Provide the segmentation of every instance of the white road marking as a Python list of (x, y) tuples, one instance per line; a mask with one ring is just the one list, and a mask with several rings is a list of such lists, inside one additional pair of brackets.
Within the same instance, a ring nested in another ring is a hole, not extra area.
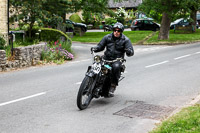
[(78, 63), (82, 61), (74, 61), (72, 62), (68, 62), (71, 64)]
[(75, 84), (79, 85), (83, 82), (78, 82)]
[(21, 101), (32, 98), (42, 95), (46, 94), (46, 92), (42, 92), (42, 93), (35, 94), (30, 96), (25, 97), (14, 100), (2, 103), (0, 103), (0, 107), (6, 105), (10, 104)]
[(189, 55), (185, 55), (175, 58), (173, 59), (176, 60), (184, 58), (191, 56), (191, 54), (187, 54)]
[(164, 62), (157, 63), (150, 65), (144, 67), (147, 68), (148, 68), (156, 66), (170, 62), (168, 61), (162, 61)]
[(92, 59), (84, 59), (86, 60), (81, 60), (82, 62), (86, 61), (90, 61)]
[(200, 50), (199, 52), (194, 53), (196, 54), (200, 54)]
[(135, 50), (135, 53), (145, 52), (150, 51), (155, 51), (161, 49), (163, 49), (168, 48), (173, 46), (163, 46), (161, 47), (155, 47), (151, 48), (153, 47), (145, 48), (135, 48), (134, 52)]
[(83, 62), (90, 61), (92, 59), (83, 59), (85, 60), (75, 61), (69, 62), (69, 64), (73, 64)]

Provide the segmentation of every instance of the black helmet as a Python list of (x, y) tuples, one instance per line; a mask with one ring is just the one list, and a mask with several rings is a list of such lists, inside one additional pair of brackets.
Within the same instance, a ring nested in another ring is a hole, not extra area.
[(124, 27), (122, 23), (118, 22), (114, 24), (113, 29), (113, 31), (116, 27), (117, 28), (121, 29), (122, 33), (124, 31)]

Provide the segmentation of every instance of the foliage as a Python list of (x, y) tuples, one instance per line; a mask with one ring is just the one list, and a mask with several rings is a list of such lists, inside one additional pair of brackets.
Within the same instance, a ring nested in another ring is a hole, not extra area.
[(31, 33), (34, 25), (38, 17), (42, 15), (41, 9), (42, 7), (43, 1), (39, 0), (30, 1), (28, 0), (20, 0), (22, 1), (14, 0), (10, 0), (10, 8), (11, 6), (13, 7), (9, 9), (11, 10), (9, 11), (14, 14), (13, 17), (17, 17), (16, 18), (20, 23), (24, 23), (21, 25), (28, 25), (29, 37), (32, 37), (32, 34)]
[[(169, 29), (171, 21), (173, 21), (178, 17), (184, 17), (184, 18), (188, 17), (188, 12), (190, 7), (189, 4), (190, 0), (143, 0), (142, 4), (139, 6), (139, 10), (145, 13), (146, 14), (153, 15), (149, 17), (153, 17), (156, 20), (161, 22), (161, 26), (158, 39), (160, 39), (164, 40), (169, 39)], [(162, 20), (160, 20), (160, 17), (154, 17), (156, 16), (160, 16), (162, 13)], [(195, 0), (196, 2), (200, 0)]]
[(75, 7), (77, 11), (81, 9), (82, 9), (83, 13), (82, 14), (84, 20), (86, 24), (93, 24), (93, 25), (99, 21), (99, 22), (101, 21), (103, 20), (101, 19), (105, 17), (101, 15), (104, 14), (113, 14), (113, 12), (112, 12), (107, 8), (108, 2), (108, 0), (86, 0), (88, 1), (84, 0), (79, 0), (75, 5)]
[(131, 11), (129, 8), (128, 12), (129, 12), (128, 18), (132, 20), (136, 18), (135, 14), (139, 11), (136, 10), (135, 12), (132, 8)]
[(58, 23), (63, 24), (63, 23), (65, 20), (66, 13), (69, 12), (73, 11), (74, 8), (72, 8), (72, 1), (70, 0), (26, 0), (10, 0), (10, 8), (11, 6), (10, 11), (13, 15), (14, 19), (16, 19), (22, 24), (19, 26), (28, 25), (29, 37), (33, 37), (32, 32), (34, 24), (38, 23), (40, 27), (41, 26), (50, 27), (56, 28)]
[[(46, 61), (47, 62), (53, 62), (59, 64), (63, 62), (66, 60), (73, 59), (73, 55), (69, 52), (72, 52), (71, 48), (72, 42), (71, 40), (66, 34), (59, 30), (48, 28), (42, 28), (41, 31), (40, 35), (40, 39), (44, 41), (48, 41), (48, 44), (42, 54), (42, 60)], [(64, 36), (64, 40), (63, 38)], [(61, 41), (58, 41), (59, 40)]]
[(85, 21), (89, 23), (88, 18), (90, 19), (90, 17), (87, 18), (88, 14), (91, 12), (95, 13), (95, 15), (98, 13), (102, 14), (105, 13), (112, 13), (107, 9), (108, 0), (57, 0), (32, 0), (34, 1), (28, 0), (10, 0), (10, 11), (11, 12), (13, 13), (12, 20), (16, 20), (16, 19), (23, 25), (27, 24), (28, 25), (29, 37), (32, 37), (34, 33), (32, 32), (32, 28), (34, 24), (38, 23), (40, 25), (38, 26), (50, 27), (59, 29), (63, 31), (65, 31), (65, 27), (70, 25), (65, 25), (66, 13), (73, 12), (81, 10), (83, 10), (84, 15), (86, 19)]
[(119, 8), (116, 13), (116, 17), (117, 21), (123, 23), (121, 24), (125, 24), (125, 18), (128, 18), (129, 17), (127, 13), (124, 8), (120, 7)]
[(150, 133), (199, 133), (200, 131), (200, 105), (198, 104), (187, 108), (182, 109), (179, 113), (173, 116), (167, 120), (162, 123), (162, 124), (158, 126), (159, 127), (155, 129)]
[(15, 46), (16, 47), (27, 46), (35, 44), (38, 44), (39, 42), (39, 37), (38, 39), (34, 38), (35, 39), (31, 38), (27, 37), (27, 39), (26, 37), (24, 41), (19, 39), (14, 42), (13, 42)]
[(73, 14), (68, 18), (74, 22), (78, 23), (82, 23), (82, 21), (80, 17), (77, 13)]
[(4, 39), (0, 34), (0, 49), (4, 49), (6, 41)]
[(41, 59), (46, 62), (53, 62), (59, 64), (63, 63), (66, 60), (72, 60), (74, 58), (73, 54), (68, 51), (71, 51), (71, 44), (70, 44), (67, 42), (60, 41), (56, 41), (53, 43), (46, 44), (45, 48), (42, 52), (42, 54)]
[(112, 25), (116, 23), (118, 21), (114, 18), (107, 18), (106, 17), (105, 22), (107, 25)]
[(72, 43), (71, 40), (66, 34), (59, 30), (48, 28), (41, 28), (40, 39), (44, 41), (54, 41), (59, 40), (62, 36), (63, 38), (64, 36), (65, 40), (69, 41), (69, 43)]
[(104, 17), (105, 16), (100, 13), (95, 13), (85, 12), (81, 15), (83, 15), (83, 18), (86, 24), (92, 24), (94, 27), (100, 25), (104, 18)]
[(73, 24), (71, 24), (67, 23), (66, 26), (67, 31), (65, 32), (73, 32), (74, 28)]
[(139, 6), (138, 10), (142, 11), (143, 12), (153, 18), (159, 22), (161, 22), (162, 13), (165, 12), (168, 14), (171, 20), (172, 21), (173, 21), (179, 18), (187, 18), (189, 17), (192, 10), (198, 10), (200, 7), (200, 0), (192, 0), (194, 1), (188, 0), (152, 0), (143, 0), (142, 4)]
[(152, 0), (154, 1), (150, 0), (144, 0), (140, 6), (139, 6), (138, 10), (144, 12), (144, 13), (149, 15), (149, 17), (151, 17), (156, 20), (156, 21), (161, 22), (161, 19), (156, 17), (159, 16), (164, 12), (166, 12), (170, 17), (170, 18), (172, 22), (175, 18), (177, 13), (182, 14), (184, 13), (179, 11), (182, 7), (181, 3), (183, 3), (183, 1), (181, 0)]

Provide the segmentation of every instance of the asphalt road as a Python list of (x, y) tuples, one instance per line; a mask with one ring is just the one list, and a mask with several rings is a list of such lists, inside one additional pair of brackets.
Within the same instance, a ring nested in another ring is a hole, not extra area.
[(177, 109), (192, 101), (200, 93), (200, 63), (199, 59), (200, 55), (200, 43), (186, 45), (168, 46), (135, 46), (135, 56), (127, 59), (125, 77), (120, 83), (116, 91), (114, 98), (102, 98), (93, 100), (89, 107), (85, 110), (79, 111), (76, 105), (76, 97), (81, 82), (87, 69), (87, 66), (91, 64), (90, 48), (93, 44), (83, 44), (73, 43), (73, 48), (76, 53), (76, 59), (65, 64), (59, 65), (37, 67), (33, 67), (21, 70), (3, 73), (0, 73), (0, 132), (5, 133), (88, 133), (92, 132), (101, 133), (145, 133), (155, 127), (155, 123), (157, 123)]

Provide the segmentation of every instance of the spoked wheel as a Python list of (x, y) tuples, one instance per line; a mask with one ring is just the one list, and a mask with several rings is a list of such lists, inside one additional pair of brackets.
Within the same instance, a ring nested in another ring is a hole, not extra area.
[(91, 90), (90, 90), (92, 86), (94, 80), (93, 79), (93, 78), (86, 76), (83, 81), (79, 89), (79, 91), (77, 97), (77, 105), (80, 110), (86, 109), (90, 103), (93, 97), (92, 94)]

